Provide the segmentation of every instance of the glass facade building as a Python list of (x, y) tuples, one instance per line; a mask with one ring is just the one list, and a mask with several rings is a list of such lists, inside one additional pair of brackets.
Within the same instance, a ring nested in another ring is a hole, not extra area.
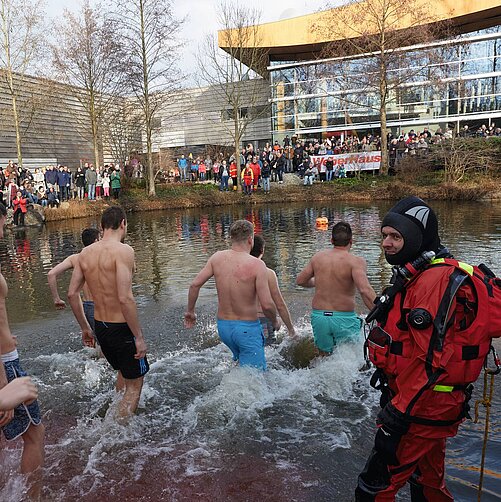
[[(387, 111), (388, 127), (395, 132), (427, 127), (433, 131), (439, 127), (456, 129), (465, 124), (477, 126), (495, 124), (501, 127), (501, 26), (462, 35), (453, 39), (437, 41), (425, 47), (411, 46), (399, 49), (402, 58), (393, 58), (397, 62), (388, 72), (389, 78), (394, 84), (390, 89)], [(335, 135), (356, 130), (360, 135), (369, 132), (379, 133), (379, 98), (374, 85), (369, 84), (371, 69), (378, 58), (373, 53), (342, 58), (335, 58), (312, 61), (272, 61), (269, 67), (271, 90), (273, 140), (280, 140), (287, 135), (305, 138)]]

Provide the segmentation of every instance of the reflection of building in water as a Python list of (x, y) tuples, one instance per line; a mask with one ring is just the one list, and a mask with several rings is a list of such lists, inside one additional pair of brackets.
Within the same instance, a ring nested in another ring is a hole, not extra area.
[(50, 269), (50, 268), (52, 261), (52, 257), (48, 240), (44, 239), (40, 239), (40, 243), (39, 254), (40, 259), (44, 268)]

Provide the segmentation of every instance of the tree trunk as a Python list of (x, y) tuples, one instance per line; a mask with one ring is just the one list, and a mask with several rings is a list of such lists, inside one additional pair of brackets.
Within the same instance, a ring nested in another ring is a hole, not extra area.
[(148, 183), (148, 196), (156, 196), (155, 181), (155, 175), (153, 163), (153, 157), (151, 135), (151, 127), (147, 126), (147, 161)]
[(99, 128), (98, 119), (96, 116), (95, 106), (94, 99), (94, 93), (93, 89), (90, 89), (90, 96), (89, 108), (91, 124), (91, 128), (93, 144), (94, 156), (94, 165), (97, 170), (100, 166), (99, 143)]
[(381, 155), (380, 174), (387, 175), (389, 163), (388, 154), (387, 120), (386, 111), (388, 89), (386, 75), (386, 66), (384, 60), (384, 44), (382, 44), (380, 70), (379, 78), (380, 78), (379, 86), (380, 94), (380, 112), (381, 134)]
[(238, 191), (242, 191), (241, 175), (240, 154), (240, 132), (238, 118), (238, 108), (234, 117), (234, 139), (235, 145), (234, 143), (235, 151), (236, 159), (235, 159), (237, 166), (237, 181)]
[(235, 119), (235, 161), (237, 165), (237, 181), (238, 191), (242, 191), (242, 182), (240, 178), (241, 178), (242, 174), (242, 169), (240, 165), (240, 135), (238, 131), (238, 123)]
[(153, 119), (151, 111), (149, 96), (149, 82), (148, 78), (149, 71), (147, 57), (144, 10), (144, 4), (143, 0), (140, 0), (139, 4), (140, 14), (141, 38), (142, 63), (143, 81), (142, 98), (144, 102), (144, 112), (146, 135), (147, 157), (147, 169), (148, 181), (147, 188), (149, 196), (156, 196), (155, 181), (155, 174), (153, 164), (152, 142), (151, 138), (152, 134), (152, 123)]
[[(20, 127), (19, 118), (17, 108), (17, 103), (15, 95), (13, 91), (11, 95), (12, 103), (12, 109), (14, 121), (16, 136), (17, 158), (19, 167), (22, 167), (23, 163), (22, 150), (22, 141)], [(12, 79), (12, 75), (10, 75), (10, 79)]]
[(388, 144), (387, 128), (386, 109), (386, 103), (385, 106), (382, 106), (380, 111), (381, 133), (381, 159), (380, 174), (387, 174), (389, 165)]

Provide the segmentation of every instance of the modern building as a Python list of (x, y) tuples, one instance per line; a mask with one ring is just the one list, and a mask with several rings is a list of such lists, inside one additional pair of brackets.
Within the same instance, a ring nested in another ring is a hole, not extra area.
[[(425, 45), (413, 44), (412, 29), (419, 29), (419, 23), (409, 28), (410, 19), (402, 15), (400, 30), (409, 30), (408, 44), (395, 48), (395, 54), (401, 54), (402, 64), (393, 67), (392, 71), (400, 74), (406, 71), (410, 75), (391, 91), (387, 107), (387, 124), (394, 132), (429, 127), (432, 132), (438, 128), (459, 129), (464, 123), (476, 130), (481, 124), (501, 126), (501, 2), (497, 0), (437, 0), (433, 2), (418, 0), (411, 3), (400, 3), (402, 9), (427, 8), (430, 15), (422, 19), (425, 24), (433, 17), (433, 22), (447, 26), (436, 39)], [(342, 36), (335, 30), (327, 29), (340, 17), (338, 8), (295, 18), (260, 25), (259, 42), (248, 49), (258, 48), (267, 52), (269, 59), (268, 74), (262, 76), (270, 81), (270, 99), (272, 103), (271, 131), (274, 140), (282, 140), (286, 135), (307, 138), (338, 136), (355, 131), (359, 134), (380, 133), (379, 96), (375, 90), (361, 84), (360, 73), (372, 64), (377, 53), (353, 53), (339, 57), (335, 52), (336, 39), (356, 39), (362, 31), (361, 27), (346, 25)], [(369, 0), (350, 7), (364, 9)], [(225, 50), (224, 39), (220, 33), (220, 47)], [(329, 46), (334, 48), (326, 58), (325, 54)]]
[[(198, 154), (210, 147), (231, 149), (234, 145), (234, 126), (231, 118), (232, 112), (230, 105), (226, 102), (222, 93), (218, 91), (218, 85), (208, 87), (187, 89), (179, 91), (160, 108), (156, 114), (156, 126), (153, 137), (153, 150), (161, 155), (188, 153)], [(248, 126), (241, 140), (242, 144), (249, 143), (260, 144), (270, 140), (269, 82), (263, 79), (251, 81), (244, 81), (234, 85), (239, 87), (239, 92), (245, 95), (247, 86), (254, 86), (250, 92), (255, 96), (255, 102), (253, 106), (246, 105), (240, 109), (240, 115), (244, 120), (248, 119)]]
[[(87, 124), (88, 120), (82, 106), (66, 86), (51, 80), (27, 76), (22, 77), (14, 75), (15, 85), (19, 91), (16, 95), (21, 124), (21, 132), (23, 164), (27, 167), (40, 167), (47, 164), (65, 164), (74, 168), (82, 162), (93, 162), (93, 149), (91, 136)], [(5, 78), (0, 75), (0, 134), (0, 166), (4, 167), (7, 159), (17, 162), (16, 135), (12, 114), (11, 98)]]

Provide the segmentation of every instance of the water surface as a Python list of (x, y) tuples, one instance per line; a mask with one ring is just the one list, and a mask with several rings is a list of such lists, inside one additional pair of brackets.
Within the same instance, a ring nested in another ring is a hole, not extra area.
[[(199, 320), (195, 330), (183, 330), (182, 323), (189, 283), (213, 252), (227, 248), (230, 222), (247, 217), (266, 240), (265, 262), (276, 270), (283, 293), (302, 341), (311, 338), (309, 315), (312, 292), (295, 286), (295, 278), (314, 252), (329, 245), (330, 233), (315, 229), (315, 218), (326, 215), (330, 221), (349, 220), (354, 232), (354, 252), (367, 258), (369, 279), (378, 292), (387, 283), (391, 272), (380, 250), (379, 223), (391, 204), (333, 203), (328, 207), (293, 204), (131, 214), (127, 242), (135, 248), (137, 265), (133, 288), (149, 349), (151, 370), (146, 379), (138, 414), (127, 427), (117, 425), (106, 415), (114, 400), (114, 373), (88, 349), (82, 349), (78, 327), (69, 311), (54, 311), (45, 276), (50, 268), (81, 248), (80, 233), (84, 227), (98, 225), (94, 219), (49, 224), (41, 230), (9, 231), (0, 246), (1, 267), (9, 285), (8, 314), (26, 367), (37, 379), (48, 432), (45, 500), (246, 500), (351, 501), (356, 478), (372, 446), (378, 397), (368, 386), (369, 374), (358, 372), (364, 361), (360, 346), (345, 347), (309, 368), (299, 368), (301, 355), (307, 358), (308, 344), (303, 341), (301, 349), (293, 346), (287, 338), (267, 351), (269, 370), (265, 373), (233, 367), (228, 350), (219, 342), (215, 325), (216, 291), (212, 280), (202, 289), (197, 306)], [(501, 274), (501, 204), (464, 204), (433, 204), (439, 216), (442, 240), (458, 258), (471, 263), (483, 262)], [(474, 501), (484, 424), (467, 422), (448, 446), (448, 483), (457, 501)], [(484, 501), (499, 500), (501, 468), (500, 399), (497, 391), (492, 413)], [(22, 477), (15, 475), (19, 455), (18, 444), (1, 453), (0, 500), (21, 500), (23, 489)], [(70, 277), (67, 273), (60, 282), (60, 293), (66, 293)], [(357, 299), (358, 311), (365, 312), (361, 300)]]

